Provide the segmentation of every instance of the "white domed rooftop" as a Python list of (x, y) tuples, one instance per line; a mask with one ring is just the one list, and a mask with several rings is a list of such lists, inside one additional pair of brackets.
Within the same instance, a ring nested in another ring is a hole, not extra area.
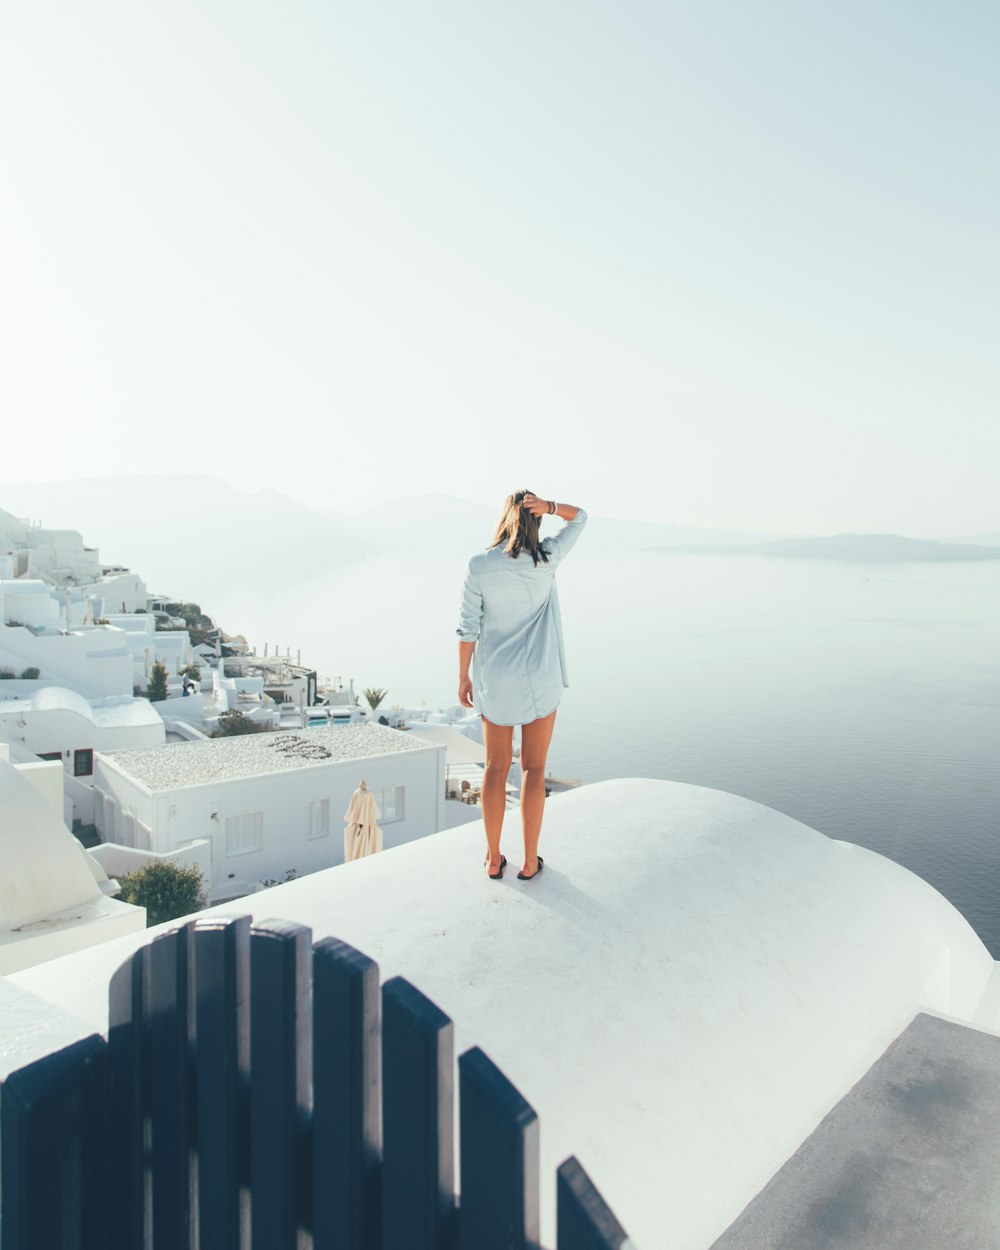
[(101, 891), (78, 842), (39, 792), (10, 764), (0, 760), (0, 929), (13, 929), (102, 898)]
[[(483, 829), (478, 822), (267, 891), (215, 911), (287, 918), (312, 926), (314, 938), (335, 934), (378, 960), (383, 978), (406, 975), (456, 1021), (456, 1053), (480, 1044), (541, 1116), (542, 1243), (555, 1243), (551, 1176), (565, 1156), (576, 1153), (637, 1244), (648, 1250), (701, 1250), (711, 1244), (921, 1009), (969, 1021), (985, 1011), (984, 994), (997, 966), (967, 923), (943, 897), (909, 871), (858, 846), (833, 841), (780, 813), (729, 794), (665, 781), (623, 780), (582, 787), (549, 800), (542, 842), (545, 870), (530, 883), (516, 881), (520, 822), (510, 812), (503, 846), (510, 862), (504, 881), (490, 882), (482, 869)], [(101, 1028), (106, 1027), (106, 981), (138, 941), (129, 939), (41, 967), (14, 979)]]

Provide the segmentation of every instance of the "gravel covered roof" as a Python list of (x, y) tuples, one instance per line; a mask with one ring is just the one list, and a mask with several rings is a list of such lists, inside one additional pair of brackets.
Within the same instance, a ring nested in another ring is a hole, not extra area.
[(151, 791), (167, 790), (210, 782), (292, 770), (330, 762), (338, 762), (429, 748), (431, 744), (411, 733), (371, 724), (362, 724), (333, 728), (319, 728), (300, 731), (277, 731), (100, 753), (118, 768)]

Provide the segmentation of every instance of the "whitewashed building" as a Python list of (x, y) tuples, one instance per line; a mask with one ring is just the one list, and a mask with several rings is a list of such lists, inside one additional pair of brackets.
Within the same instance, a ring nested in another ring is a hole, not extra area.
[[(146, 641), (156, 626), (132, 614), (145, 611), (147, 595), (143, 579), (123, 566), (102, 564), (97, 548), (87, 547), (77, 531), (47, 529), (0, 511), (0, 668), (19, 676), (26, 671), (39, 670), (41, 679), (67, 686), (89, 697), (132, 694), (134, 685), (145, 685), (154, 659), (163, 658), (171, 672), (191, 659), (190, 641), (186, 633)], [(129, 624), (111, 625), (112, 616)]]
[(132, 612), (145, 607), (147, 592), (143, 580), (125, 566), (102, 563), (97, 547), (87, 547), (78, 531), (48, 529), (0, 510), (0, 578), (25, 579), (40, 578), (50, 585), (70, 590), (74, 599), (79, 602), (92, 601), (98, 617), (113, 611)]
[(3, 743), (0, 756), (0, 977), (145, 928), (145, 910), (111, 898), (107, 875), (66, 828), (52, 798), (59, 798), (58, 767), (41, 761), (20, 764), (9, 760), (10, 752)]
[(147, 687), (154, 663), (161, 662), (167, 673), (168, 685), (179, 694), (181, 686), (181, 670), (197, 659), (191, 645), (190, 636), (186, 630), (157, 630), (155, 618), (148, 614), (125, 614), (111, 613), (106, 618), (108, 624), (124, 633), (127, 646), (133, 658), (133, 684), (143, 690)]
[(29, 682), (7, 681), (0, 683), (0, 741), (14, 744), (45, 760), (60, 762), (63, 773), (64, 806), (63, 815), (69, 829), (75, 821), (94, 823), (93, 784), (94, 752), (137, 747), (152, 747), (165, 743), (164, 721), (149, 701), (130, 697), (115, 697), (90, 701), (72, 690)]
[(114, 614), (102, 617), (89, 599), (73, 598), (73, 592), (56, 590), (39, 579), (0, 580), (0, 668), (19, 676), (27, 669), (38, 669), (39, 680), (60, 682), (91, 696), (133, 693), (134, 687), (146, 688), (154, 662), (162, 663), (179, 691), (181, 669), (194, 660), (188, 631), (156, 631), (154, 619), (147, 614)]
[(343, 819), (350, 797), (363, 777), (377, 798), (386, 849), (436, 832), (441, 828), (444, 797), (445, 747), (430, 744), (413, 735), (372, 724), (341, 728), (255, 734), (94, 755), (95, 823), (104, 841), (165, 854), (203, 838), (211, 843), (211, 897), (216, 901), (253, 892), (265, 881), (284, 880), (288, 873), (302, 875), (343, 863)]
[(65, 618), (60, 616), (58, 596), (42, 581), (0, 581), (0, 668), (20, 678), (27, 670), (37, 670), (41, 679), (67, 686), (89, 697), (103, 697), (111, 695), (133, 695), (133, 659), (123, 631), (104, 625), (82, 625), (67, 629)]

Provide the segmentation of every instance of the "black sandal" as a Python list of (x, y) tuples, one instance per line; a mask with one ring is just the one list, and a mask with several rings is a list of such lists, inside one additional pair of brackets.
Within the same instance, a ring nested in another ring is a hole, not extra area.
[(535, 872), (531, 874), (525, 874), (521, 871), (518, 872), (517, 877), (521, 880), (530, 880), (537, 876), (542, 870), (544, 866), (544, 862), (542, 856), (537, 856), (538, 866)]
[[(488, 873), (488, 878), (492, 880), (501, 880), (507, 863), (505, 856), (501, 855), (501, 861), (500, 868), (497, 874)], [(488, 867), (489, 863), (489, 857), (488, 855), (483, 865)]]

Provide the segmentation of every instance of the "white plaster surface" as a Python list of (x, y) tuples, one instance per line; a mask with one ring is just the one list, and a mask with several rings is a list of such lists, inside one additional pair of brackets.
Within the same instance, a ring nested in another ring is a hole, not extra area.
[(61, 687), (45, 687), (37, 691), (32, 698), (23, 702), (19, 710), (40, 712), (47, 711), (69, 711), (102, 727), (122, 727), (134, 729), (150, 726), (158, 727), (160, 720), (156, 707), (145, 699), (129, 697), (113, 697), (99, 700), (89, 701), (74, 690)]
[(7, 978), (0, 976), (0, 1019), (3, 1023), (0, 1033), (0, 1083), (11, 1074), (53, 1052), (91, 1035), (95, 1031), (81, 1020), (53, 1008), (52, 1004), (16, 986)]
[(64, 770), (61, 760), (42, 760), (34, 755), (30, 762), (15, 762), (15, 766), (22, 777), (26, 779), (41, 795), (56, 814), (61, 823), (65, 823), (64, 818), (65, 801), (63, 792)]
[(102, 897), (90, 870), (80, 854), (80, 846), (51, 805), (13, 765), (0, 761), (0, 943), (8, 930)]
[[(478, 1043), (540, 1113), (544, 1244), (554, 1244), (554, 1169), (571, 1152), (579, 1158), (642, 1250), (699, 1250), (710, 1245), (920, 1009), (970, 1021), (981, 1011), (996, 965), (971, 929), (946, 900), (913, 874), (865, 849), (828, 839), (779, 813), (732, 795), (665, 781), (621, 780), (581, 788), (549, 799), (541, 848), (547, 865), (536, 881), (518, 882), (518, 814), (508, 814), (503, 846), (510, 862), (504, 881), (489, 882), (481, 865), (485, 839), (479, 822), (282, 886), (215, 912), (289, 918), (349, 941), (378, 960), (383, 978), (405, 974), (456, 1021), (456, 1053)], [(139, 940), (129, 938), (19, 974), (13, 981), (104, 1030), (108, 979)]]
[(146, 912), (144, 908), (125, 903), (99, 892), (97, 898), (29, 923), (0, 930), (0, 978), (130, 934), (143, 934), (146, 928)]

